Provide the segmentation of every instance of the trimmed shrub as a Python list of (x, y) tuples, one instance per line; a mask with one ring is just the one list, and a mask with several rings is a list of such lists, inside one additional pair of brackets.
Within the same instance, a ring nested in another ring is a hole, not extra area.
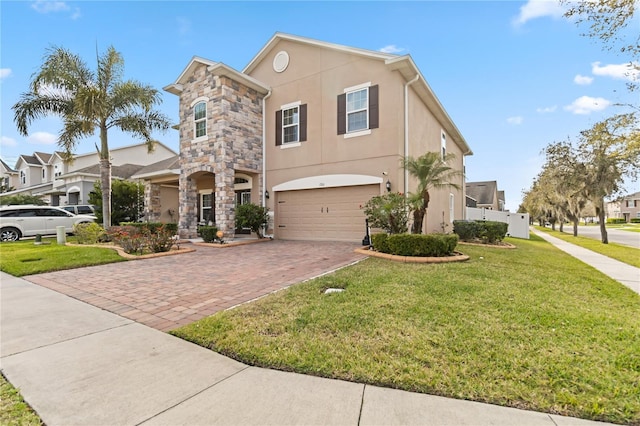
[(606, 221), (607, 224), (622, 224), (626, 223), (625, 219), (623, 218), (608, 218)]
[(388, 234), (384, 233), (377, 233), (371, 235), (371, 241), (373, 246), (376, 251), (384, 253), (389, 253), (389, 248), (387, 242)]
[(493, 221), (454, 221), (454, 233), (458, 235), (462, 241), (467, 241), (482, 240), (483, 243), (494, 244), (503, 240), (506, 235), (508, 228), (508, 224), (506, 223)]
[(252, 232), (255, 232), (259, 238), (263, 238), (262, 228), (268, 223), (268, 208), (257, 205), (253, 203), (248, 203), (237, 206), (235, 212), (235, 223), (237, 228), (250, 228)]
[(73, 233), (76, 237), (78, 244), (96, 244), (99, 242), (103, 241), (105, 236), (106, 236), (106, 232), (102, 226), (96, 223), (82, 223), (74, 225), (73, 229)]
[(491, 244), (502, 241), (506, 235), (508, 229), (508, 225), (507, 223), (491, 221), (484, 221), (481, 226), (481, 230), (480, 237), (484, 242)]
[(464, 241), (471, 240), (478, 238), (480, 231), (480, 227), (477, 221), (469, 220), (457, 220), (453, 222), (453, 232), (459, 236), (460, 240)]
[(396, 192), (373, 197), (365, 204), (364, 209), (365, 215), (369, 221), (369, 225), (374, 228), (379, 228), (384, 230), (391, 234), (397, 234), (407, 232), (408, 214), (405, 196)]
[(198, 231), (200, 235), (205, 243), (211, 243), (215, 242), (217, 238), (216, 234), (218, 230), (217, 227), (213, 226), (199, 226)]
[(632, 218), (630, 219), (630, 223), (640, 223), (640, 217), (635, 217), (637, 218)]
[(156, 233), (161, 228), (165, 231), (170, 232), (175, 235), (178, 230), (178, 223), (146, 222), (124, 222), (120, 225), (134, 227), (138, 229), (142, 232), (145, 230), (147, 230), (152, 233)]
[[(403, 256), (430, 257), (442, 257), (451, 255), (454, 251), (458, 241), (458, 236), (454, 234), (394, 234), (383, 237), (378, 236), (387, 234), (374, 234), (374, 248), (380, 252)], [(376, 248), (376, 242), (377, 240), (380, 248)]]

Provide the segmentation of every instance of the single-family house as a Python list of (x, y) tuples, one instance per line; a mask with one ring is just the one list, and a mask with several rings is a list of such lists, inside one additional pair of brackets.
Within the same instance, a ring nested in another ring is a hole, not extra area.
[(6, 162), (0, 159), (0, 193), (7, 192), (16, 188), (18, 184), (18, 172), (7, 164)]
[[(18, 160), (14, 169), (6, 171), (9, 167), (3, 162), (3, 178), (18, 179), (11, 182), (14, 190), (1, 193), (0, 197), (18, 194), (41, 196), (49, 204), (54, 206), (67, 205), (88, 204), (89, 192), (93, 191), (94, 183), (100, 179), (99, 166), (99, 156), (97, 152), (72, 156), (72, 161), (66, 161), (63, 152), (46, 153), (36, 152), (32, 155), (21, 155)], [(153, 151), (149, 154), (146, 144), (138, 144), (115, 148), (110, 150), (113, 178), (128, 179), (135, 173), (145, 166), (170, 158), (174, 158), (177, 154), (163, 143), (156, 143)]]
[[(429, 151), (456, 154), (454, 168), (464, 170), (464, 157), (473, 154), (468, 144), (428, 84), (411, 57), (366, 50), (277, 32), (240, 72), (223, 63), (194, 56), (174, 82), (163, 89), (179, 97), (179, 121), (180, 153), (177, 160), (149, 168), (133, 176), (147, 181), (146, 202), (150, 219), (166, 219), (167, 212), (178, 209), (180, 235), (186, 238), (195, 238), (200, 223), (213, 223), (227, 235), (234, 232), (235, 206), (249, 202), (267, 206), (272, 214), (269, 230), (275, 238), (360, 241), (365, 233), (364, 205), (372, 197), (391, 191), (405, 193), (417, 190), (417, 182), (401, 165), (406, 156), (417, 157)], [(465, 206), (464, 179), (461, 175), (456, 183), (462, 188), (433, 190), (424, 232), (439, 231), (442, 225), (464, 217)]]
[(484, 208), (499, 211), (505, 211), (505, 192), (498, 189), (497, 181), (483, 181), (481, 182), (467, 182), (466, 185), (467, 207)]
[(624, 219), (628, 224), (633, 219), (640, 219), (640, 192), (636, 192), (625, 196), (614, 202), (607, 203), (607, 218), (613, 218)]

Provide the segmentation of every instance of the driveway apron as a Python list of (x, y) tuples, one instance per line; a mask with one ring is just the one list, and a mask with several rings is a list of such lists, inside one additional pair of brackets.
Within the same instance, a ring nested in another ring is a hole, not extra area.
[(197, 246), (195, 252), (149, 259), (145, 259), (28, 276), (24, 279), (162, 331), (167, 331), (209, 316), (216, 312), (250, 301), (302, 281), (318, 276), (366, 258), (353, 251), (360, 246), (354, 243), (334, 242), (275, 241), (221, 248)]

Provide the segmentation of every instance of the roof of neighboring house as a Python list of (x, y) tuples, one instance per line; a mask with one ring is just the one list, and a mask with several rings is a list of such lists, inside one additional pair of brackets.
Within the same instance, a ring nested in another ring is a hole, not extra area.
[(472, 155), (473, 153), (459, 130), (442, 105), (409, 54), (402, 56), (346, 46), (283, 33), (276, 32), (272, 37), (243, 70), (243, 73), (250, 74), (255, 68), (276, 46), (280, 40), (285, 40), (362, 56), (372, 59), (383, 60), (390, 70), (396, 70), (401, 74), (406, 82), (412, 82), (411, 86), (439, 121), (447, 132), (461, 149), (464, 155)]
[(34, 157), (37, 157), (43, 165), (49, 162), (53, 154), (41, 152), (34, 152)]
[(471, 197), (478, 201), (476, 202), (481, 205), (488, 204), (494, 204), (494, 196), (497, 191), (497, 181), (485, 181), (483, 182), (466, 182), (466, 194)]
[(41, 166), (42, 164), (38, 159), (37, 157), (30, 155), (20, 155), (20, 159), (21, 159), (26, 163), (30, 165), (36, 165)]
[(498, 192), (498, 199), (504, 202), (505, 200), (506, 202), (505, 197), (505, 191), (501, 190), (499, 191)]
[(179, 164), (179, 158), (176, 154), (176, 156), (168, 158), (164, 160), (146, 166), (141, 169), (132, 176), (134, 178), (148, 178), (154, 176), (169, 174), (179, 174), (180, 165)]
[[(109, 149), (110, 153), (112, 153), (115, 151), (123, 150), (139, 146), (141, 143), (136, 144), (128, 145)], [(166, 145), (161, 142), (157, 141), (156, 140), (155, 145), (160, 146), (173, 153), (177, 155), (178, 154)], [(74, 159), (87, 156), (96, 155), (96, 151), (93, 152), (75, 155), (72, 156)], [(62, 157), (60, 158), (64, 158), (64, 153), (60, 152), (57, 153)]]
[[(137, 172), (144, 167), (140, 165), (130, 164), (123, 164), (125, 165), (115, 166), (115, 165), (111, 167), (111, 173), (113, 178), (128, 179)], [(64, 176), (75, 175), (89, 175), (100, 176), (100, 165), (96, 164), (91, 166), (80, 169), (64, 175)]]
[(623, 199), (636, 199), (640, 198), (640, 192), (634, 192), (636, 193), (629, 194), (623, 197)]
[(17, 171), (11, 167), (4, 161), (1, 159), (0, 158), (0, 163), (1, 163), (6, 172), (11, 173), (17, 173)]

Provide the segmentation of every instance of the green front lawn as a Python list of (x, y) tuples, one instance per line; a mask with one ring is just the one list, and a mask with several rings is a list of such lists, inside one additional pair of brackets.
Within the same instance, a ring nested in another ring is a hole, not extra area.
[(116, 262), (125, 260), (116, 251), (106, 248), (84, 247), (57, 245), (56, 238), (50, 239), (43, 238), (42, 241), (49, 244), (35, 245), (33, 240), (23, 240), (15, 242), (0, 242), (0, 270), (15, 276), (21, 276), (59, 270)]
[(4, 375), (0, 375), (0, 425), (7, 426), (39, 426), (43, 424), (37, 414), (33, 411), (29, 405), (25, 403), (19, 392), (5, 379)]
[[(472, 257), (468, 262), (443, 264), (405, 264), (372, 257), (356, 265), (200, 321), (177, 330), (173, 334), (249, 364), (400, 389), (592, 419), (624, 423), (640, 423), (640, 296), (533, 235), (531, 240), (508, 239), (519, 247), (514, 250), (468, 246), (459, 249)], [(345, 292), (324, 294), (325, 288), (344, 288)]]
[(557, 238), (593, 251), (636, 267), (640, 267), (640, 250), (629, 246), (613, 243), (604, 244), (599, 240), (582, 236), (574, 237), (573, 235), (558, 231), (554, 231), (547, 227), (534, 226), (537, 230), (545, 232)]

